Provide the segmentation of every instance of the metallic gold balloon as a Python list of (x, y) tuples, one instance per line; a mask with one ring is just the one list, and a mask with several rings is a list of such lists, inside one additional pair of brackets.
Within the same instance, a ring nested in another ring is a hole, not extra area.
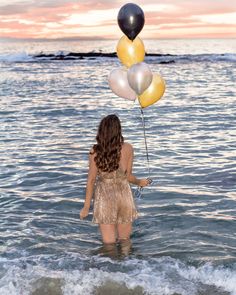
[(165, 82), (161, 75), (157, 74), (153, 74), (152, 82), (148, 88), (139, 96), (138, 95), (139, 102), (142, 108), (144, 108), (153, 104), (159, 100), (163, 95), (165, 91)]
[(132, 66), (132, 65), (143, 61), (145, 56), (145, 50), (143, 42), (139, 37), (137, 37), (132, 41), (125, 36), (124, 36), (122, 37), (121, 37), (117, 45), (117, 53), (118, 57), (123, 64), (128, 67)]

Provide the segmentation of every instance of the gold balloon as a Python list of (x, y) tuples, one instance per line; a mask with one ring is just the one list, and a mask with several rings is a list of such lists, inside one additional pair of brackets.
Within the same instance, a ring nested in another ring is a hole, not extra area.
[(132, 41), (125, 36), (122, 36), (117, 45), (117, 53), (118, 57), (123, 64), (128, 67), (132, 66), (132, 65), (143, 61), (145, 56), (145, 50), (143, 42), (139, 37), (137, 37)]
[(152, 82), (148, 88), (139, 96), (138, 95), (139, 102), (142, 108), (144, 108), (153, 104), (159, 100), (163, 95), (165, 91), (165, 82), (161, 75), (157, 74), (153, 74), (153, 77)]

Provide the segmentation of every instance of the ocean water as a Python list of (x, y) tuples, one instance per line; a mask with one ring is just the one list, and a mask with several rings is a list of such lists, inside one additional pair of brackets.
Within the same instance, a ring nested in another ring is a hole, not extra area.
[(98, 57), (70, 60), (54, 60), (34, 57), (40, 52), (66, 56), (70, 52), (115, 52), (116, 41), (40, 42), (0, 42), (0, 254), (0, 295), (117, 294), (197, 295), (236, 295), (236, 70), (236, 40), (144, 40), (147, 52), (163, 54), (159, 56), (150, 56), (145, 59), (153, 71), (161, 74), (166, 81), (167, 88), (164, 97), (157, 103), (144, 109), (147, 141), (150, 161), (150, 174), (154, 184), (144, 189), (141, 198), (135, 198), (140, 217), (134, 224), (131, 246), (103, 248), (97, 226), (91, 223), (92, 213), (85, 221), (80, 221), (79, 214), (84, 199), (89, 148), (95, 143), (96, 128), (102, 116), (112, 113), (118, 114), (121, 120), (125, 139), (133, 144), (135, 152), (134, 173), (140, 177), (149, 177), (139, 104), (115, 96), (109, 88), (107, 78), (111, 70), (122, 65), (117, 58)]

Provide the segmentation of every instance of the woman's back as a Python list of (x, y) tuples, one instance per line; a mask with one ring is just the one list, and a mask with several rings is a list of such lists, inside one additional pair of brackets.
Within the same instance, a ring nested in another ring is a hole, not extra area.
[(124, 142), (122, 146), (121, 152), (120, 163), (119, 161), (119, 166), (124, 172), (128, 172), (130, 168), (129, 166), (130, 162), (132, 159), (133, 152), (133, 148), (132, 145), (126, 142)]
[(110, 172), (106, 171), (102, 171), (98, 169), (97, 181), (96, 186), (94, 193), (94, 216), (93, 220), (95, 223), (106, 224), (129, 223), (137, 218), (137, 213), (134, 202), (131, 189), (127, 177), (127, 172), (129, 169), (129, 165), (130, 159), (132, 155), (132, 146), (127, 143), (123, 143), (121, 150), (121, 155), (118, 169)]
[[(129, 169), (129, 164), (132, 159), (133, 152), (133, 148), (132, 145), (126, 142), (125, 141), (122, 145), (120, 158), (119, 165), (118, 169), (116, 170), (120, 170), (120, 169), (125, 173), (127, 173)], [(98, 168), (98, 173), (101, 174), (114, 174), (115, 170), (112, 172), (105, 172), (99, 169)], [(94, 154), (93, 160), (95, 160), (96, 154), (92, 148), (91, 153)], [(95, 164), (96, 166), (96, 163)]]

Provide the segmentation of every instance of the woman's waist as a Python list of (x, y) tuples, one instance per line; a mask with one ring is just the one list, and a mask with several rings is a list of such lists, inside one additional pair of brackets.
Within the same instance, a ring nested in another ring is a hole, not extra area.
[(115, 183), (123, 183), (128, 182), (127, 178), (126, 176), (118, 177), (108, 177), (98, 176), (97, 178), (97, 182), (112, 183), (112, 182)]

